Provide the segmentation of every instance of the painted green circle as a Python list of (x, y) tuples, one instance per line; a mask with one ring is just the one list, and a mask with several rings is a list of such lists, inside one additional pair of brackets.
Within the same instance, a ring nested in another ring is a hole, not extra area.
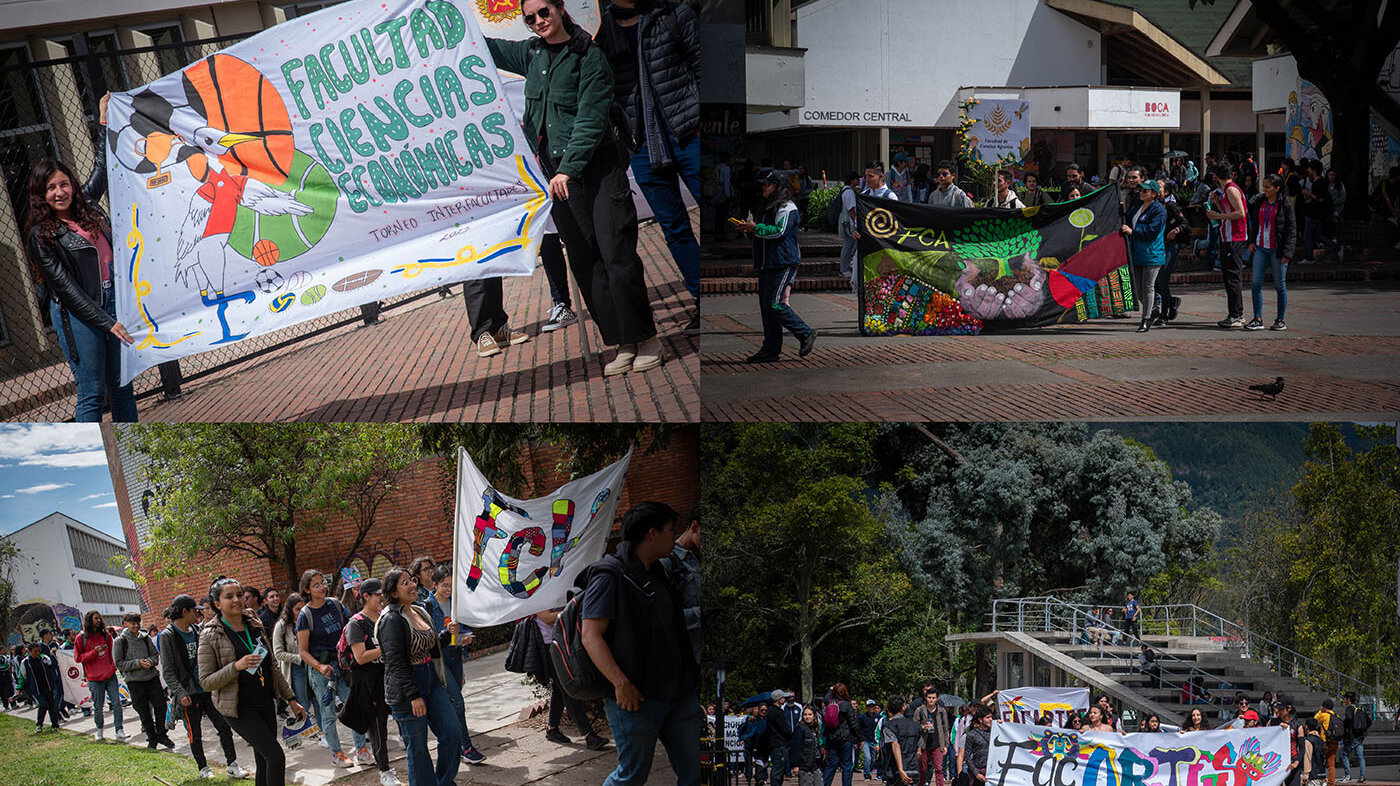
[(1094, 214), (1089, 210), (1084, 208), (1080, 208), (1073, 211), (1069, 217), (1069, 223), (1078, 228), (1084, 228), (1089, 226), (1094, 220)]
[(288, 178), (284, 183), (272, 187), (295, 197), (298, 201), (311, 207), (312, 212), (302, 217), (290, 214), (276, 216), (262, 215), (240, 204), (229, 240), (229, 247), (250, 260), (254, 259), (253, 248), (259, 240), (270, 240), (278, 246), (278, 262), (284, 262), (305, 253), (325, 236), (334, 218), (338, 204), (339, 192), (330, 172), (320, 163), (298, 150), (294, 155)]
[(313, 286), (301, 295), (301, 302), (305, 305), (311, 305), (321, 300), (325, 295), (327, 290), (324, 285), (318, 284)]

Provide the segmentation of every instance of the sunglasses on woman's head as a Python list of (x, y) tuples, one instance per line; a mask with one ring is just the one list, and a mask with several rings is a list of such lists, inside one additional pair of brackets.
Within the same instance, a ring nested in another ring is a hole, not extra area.
[(533, 26), (536, 21), (536, 16), (541, 19), (546, 19), (550, 17), (551, 13), (551, 9), (548, 5), (540, 9), (537, 13), (527, 13), (523, 15), (523, 20), (527, 26)]

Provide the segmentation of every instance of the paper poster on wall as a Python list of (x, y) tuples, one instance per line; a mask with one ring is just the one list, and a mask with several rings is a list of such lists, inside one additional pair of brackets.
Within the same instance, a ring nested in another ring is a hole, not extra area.
[(1030, 150), (1030, 102), (1022, 99), (980, 99), (967, 110), (968, 119), (974, 121), (966, 131), (971, 151), (987, 164), (994, 164), (1004, 160), (1021, 160)]
[(1300, 78), (1296, 89), (1290, 93), (1285, 131), (1288, 157), (1296, 161), (1304, 159), (1320, 159), (1325, 166), (1329, 166), (1333, 140), (1331, 109), (1328, 101), (1317, 86), (1305, 79)]

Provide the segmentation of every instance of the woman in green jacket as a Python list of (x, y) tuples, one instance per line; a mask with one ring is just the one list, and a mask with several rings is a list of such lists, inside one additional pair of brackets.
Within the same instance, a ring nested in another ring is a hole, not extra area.
[(537, 36), (525, 41), (486, 39), (497, 67), (525, 76), (525, 109), (522, 127), (549, 180), (549, 191), (554, 200), (552, 215), (585, 301), (605, 343), (619, 347), (617, 356), (604, 367), (605, 376), (659, 367), (663, 359), (637, 248), (637, 217), (626, 172), (630, 160), (610, 121), (614, 90), (613, 75), (605, 53), (565, 12), (562, 0), (524, 0), (522, 18)]

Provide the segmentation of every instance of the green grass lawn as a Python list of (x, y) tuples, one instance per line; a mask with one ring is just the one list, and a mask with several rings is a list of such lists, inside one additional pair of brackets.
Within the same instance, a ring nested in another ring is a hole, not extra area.
[(162, 750), (152, 751), (144, 747), (110, 742), (99, 743), (86, 735), (48, 729), (35, 735), (32, 717), (19, 718), (0, 713), (0, 769), (6, 783), (34, 786), (159, 786), (156, 775), (175, 786), (197, 786), (208, 783), (234, 783), (217, 768), (218, 777), (213, 781), (200, 781), (192, 758)]

